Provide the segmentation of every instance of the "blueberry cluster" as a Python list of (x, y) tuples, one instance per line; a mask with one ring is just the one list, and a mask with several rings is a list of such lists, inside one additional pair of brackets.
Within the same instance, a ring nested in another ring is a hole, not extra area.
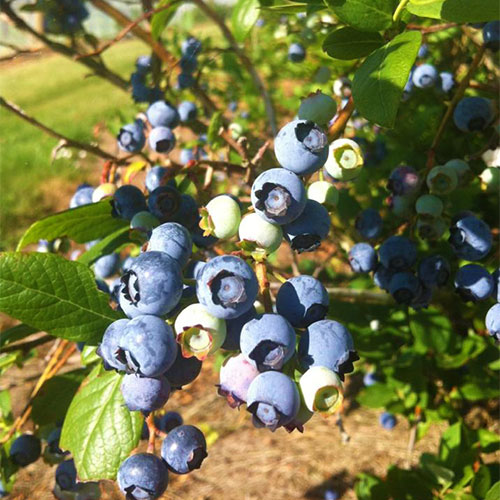
[(186, 89), (192, 87), (195, 81), (193, 74), (196, 70), (198, 66), (197, 56), (201, 50), (202, 46), (200, 41), (194, 37), (191, 36), (184, 40), (181, 46), (181, 51), (182, 55), (179, 62), (181, 70), (177, 79), (177, 85), (178, 89)]
[(43, 21), (44, 25), (44, 29), (47, 33), (60, 34), (74, 34), (82, 29), (82, 22), (90, 15), (82, 0), (43, 0), (42, 4), (44, 12), (44, 16)]
[(148, 86), (147, 81), (148, 77), (152, 72), (153, 60), (150, 55), (142, 55), (136, 61), (136, 71), (131, 74), (130, 80), (132, 88), (132, 96), (135, 102), (141, 103), (142, 102), (153, 102), (162, 99), (163, 94), (160, 88), (156, 86), (154, 87)]

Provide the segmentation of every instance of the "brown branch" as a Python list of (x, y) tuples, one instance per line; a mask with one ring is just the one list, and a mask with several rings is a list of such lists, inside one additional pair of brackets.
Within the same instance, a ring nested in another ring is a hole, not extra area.
[(262, 299), (264, 307), (266, 313), (272, 313), (272, 302), (270, 292), (270, 284), (268, 280), (267, 273), (266, 264), (263, 262), (255, 262), (255, 270), (259, 285), (260, 292)]
[(1, 97), (0, 98), (0, 105), (18, 116), (32, 125), (40, 129), (49, 135), (65, 142), (66, 146), (86, 151), (105, 160), (111, 160), (117, 163), (124, 162), (122, 160), (96, 146), (71, 139), (57, 132), (43, 124), (34, 118), (29, 116), (20, 108), (15, 104), (8, 101)]
[(269, 94), (258, 72), (250, 59), (242, 49), (225, 23), (213, 9), (202, 0), (190, 0), (195, 4), (216, 24), (243, 65), (249, 73), (254, 82), (255, 85), (263, 97), (270, 126), (273, 135), (277, 135), (277, 127), (275, 115), (271, 99)]
[(29, 341), (22, 343), (8, 344), (10, 345), (0, 348), (0, 353), (5, 353), (20, 350), (24, 352), (27, 352), (34, 348), (49, 342), (55, 340), (55, 337), (48, 335), (46, 335), (39, 338)]
[[(71, 59), (77, 54), (76, 50), (58, 42), (51, 40), (35, 30), (13, 11), (9, 3), (2, 2), (1, 10), (13, 23), (17, 29), (28, 33), (40, 41), (49, 48), (55, 52), (59, 53)], [(90, 58), (77, 61), (85, 66), (95, 74), (105, 79), (123, 90), (128, 91), (129, 84), (122, 77), (108, 69), (103, 62)]]
[(406, 29), (419, 31), (424, 34), (431, 33), (433, 33), (445, 30), (452, 28), (457, 27), (457, 23), (442, 23), (444, 24), (440, 24), (426, 27), (414, 24), (408, 24)]
[(352, 96), (350, 96), (347, 103), (344, 107), (338, 114), (338, 116), (334, 123), (329, 127), (328, 132), (328, 137), (330, 141), (332, 141), (340, 137), (348, 121), (355, 109), (354, 102)]

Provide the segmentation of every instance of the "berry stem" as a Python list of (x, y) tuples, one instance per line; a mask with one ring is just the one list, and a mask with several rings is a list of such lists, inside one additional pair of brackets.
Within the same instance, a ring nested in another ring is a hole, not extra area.
[(403, 11), (409, 1), (410, 0), (400, 0), (400, 1), (393, 15), (393, 21), (396, 22), (399, 18)]
[(266, 313), (272, 313), (272, 302), (270, 292), (270, 285), (268, 280), (267, 273), (266, 264), (263, 262), (255, 262), (255, 270), (258, 281), (264, 307)]
[(334, 123), (329, 127), (328, 132), (328, 138), (330, 142), (340, 137), (349, 119), (354, 111), (354, 102), (352, 96), (350, 96), (347, 103), (343, 109), (338, 113), (338, 116)]
[(155, 442), (157, 431), (154, 421), (154, 412), (150, 412), (148, 416), (146, 418), (146, 423), (148, 428), (149, 434), (149, 438), (148, 442), (147, 451), (149, 453), (153, 453), (154, 455), (155, 449)]

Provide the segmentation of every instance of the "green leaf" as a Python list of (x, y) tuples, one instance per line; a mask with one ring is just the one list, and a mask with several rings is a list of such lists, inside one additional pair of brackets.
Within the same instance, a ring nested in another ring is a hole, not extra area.
[(330, 57), (343, 60), (357, 59), (366, 56), (384, 44), (382, 36), (378, 33), (372, 33), (364, 32), (348, 27), (343, 27), (332, 31), (328, 34), (323, 43), (323, 51), (327, 53)]
[(0, 347), (16, 342), (20, 340), (37, 332), (38, 330), (27, 325), (23, 324), (19, 324), (0, 333)]
[(462, 425), (458, 422), (451, 426), (442, 434), (439, 449), (439, 458), (445, 463), (451, 466), (453, 465), (459, 453), (462, 440)]
[(257, 20), (259, 15), (259, 9), (260, 5), (258, 0), (238, 0), (232, 9), (232, 16), (231, 20), (233, 35), (238, 42), (243, 42), (247, 36)]
[(80, 369), (56, 376), (46, 381), (33, 401), (32, 418), (35, 423), (39, 425), (54, 424), (63, 419), (75, 394), (86, 375), (86, 370)]
[(43, 218), (36, 222), (26, 231), (18, 245), (17, 250), (20, 250), (30, 243), (36, 243), (41, 239), (52, 240), (62, 237), (66, 237), (79, 243), (83, 243), (102, 238), (119, 229), (129, 225), (128, 221), (112, 216), (112, 205), (110, 200), (103, 200), (97, 203), (94, 203), (68, 210)]
[[(151, 34), (154, 39), (158, 40), (166, 27), (175, 14), (177, 10), (178, 4), (174, 2), (174, 4), (157, 13), (152, 16), (151, 21)], [(160, 0), (156, 6), (156, 10), (157, 9), (171, 2), (171, 0)]]
[(408, 11), (413, 14), (421, 17), (425, 17), (459, 23), (473, 23), (493, 21), (498, 19), (499, 15), (499, 8), (497, 0), (411, 0), (407, 7)]
[(383, 407), (390, 403), (394, 399), (396, 399), (396, 395), (393, 390), (384, 384), (379, 383), (374, 384), (374, 385), (364, 388), (361, 392), (356, 399), (361, 405), (372, 408), (378, 408)]
[(356, 72), (354, 77), (352, 90), (354, 102), (357, 110), (367, 119), (383, 126), (390, 127), (394, 125), (403, 90), (421, 44), (421, 33), (414, 31), (409, 31), (398, 35), (387, 44), (373, 52)]
[(486, 495), (485, 500), (498, 500), (499, 497), (500, 499), (500, 481), (498, 481), (489, 489)]
[(497, 433), (490, 431), (486, 429), (478, 429), (478, 435), (481, 448), (483, 453), (492, 453), (498, 451), (500, 448), (500, 437)]
[(365, 473), (358, 474), (358, 480), (355, 486), (355, 490), (358, 500), (385, 500), (389, 499), (389, 494), (387, 490), (387, 487), (381, 479), (375, 476)]
[(101, 256), (111, 254), (124, 245), (131, 243), (130, 236), (129, 226), (118, 229), (110, 234), (91, 247), (90, 249), (79, 256), (77, 260), (79, 262), (89, 266), (101, 257)]
[(0, 255), (0, 311), (22, 321), (33, 328), (70, 340), (97, 343), (109, 324), (123, 316), (110, 308), (107, 295), (97, 289), (94, 276), (89, 268), (80, 263), (67, 260), (57, 255), (51, 254), (31, 253), (25, 254), (17, 253), (5, 253)]
[(375, 32), (384, 30), (390, 27), (393, 21), (392, 16), (398, 2), (398, 0), (325, 0), (327, 5), (342, 22), (351, 26), (361, 31)]
[(79, 477), (82, 481), (105, 479), (114, 479), (121, 463), (139, 443), (143, 420), (139, 412), (130, 412), (125, 405), (120, 388), (122, 376), (114, 372), (105, 372), (95, 376), (94, 372), (84, 381), (69, 407), (63, 426), (61, 438), (61, 447), (70, 451), (73, 456)]
[(415, 311), (411, 315), (410, 324), (410, 328), (415, 340), (414, 348), (418, 352), (424, 354), (429, 351), (433, 351), (439, 353), (445, 353), (447, 352), (452, 334), (452, 328), (451, 324), (447, 318), (434, 309)]
[(485, 465), (481, 465), (476, 472), (471, 484), (472, 490), (473, 495), (477, 498), (483, 498), (486, 496), (491, 485), (491, 478), (490, 473), (488, 469)]
[(212, 148), (217, 149), (221, 143), (221, 139), (219, 136), (219, 131), (223, 124), (223, 116), (221, 111), (218, 111), (213, 114), (207, 132), (207, 139), (208, 143), (212, 145)]

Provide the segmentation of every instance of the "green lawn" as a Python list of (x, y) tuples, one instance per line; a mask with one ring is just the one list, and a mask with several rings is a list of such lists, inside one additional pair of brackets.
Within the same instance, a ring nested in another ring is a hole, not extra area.
[[(69, 158), (60, 158), (51, 164), (51, 152), (58, 141), (0, 107), (0, 249), (11, 249), (25, 229), (33, 222), (53, 210), (65, 206), (69, 192), (78, 183), (96, 177), (101, 160), (79, 160), (76, 152)], [(88, 75), (86, 68), (75, 62), (57, 55), (50, 55), (39, 59), (33, 59), (2, 66), (0, 70), (0, 95), (22, 107), (29, 114), (45, 124), (69, 137), (84, 141), (91, 141), (94, 126), (117, 118), (119, 112), (129, 114), (133, 104), (130, 95), (98, 77)], [(149, 51), (141, 42), (131, 41), (121, 43), (106, 52), (104, 58), (109, 67), (127, 78), (132, 71), (135, 57)]]

